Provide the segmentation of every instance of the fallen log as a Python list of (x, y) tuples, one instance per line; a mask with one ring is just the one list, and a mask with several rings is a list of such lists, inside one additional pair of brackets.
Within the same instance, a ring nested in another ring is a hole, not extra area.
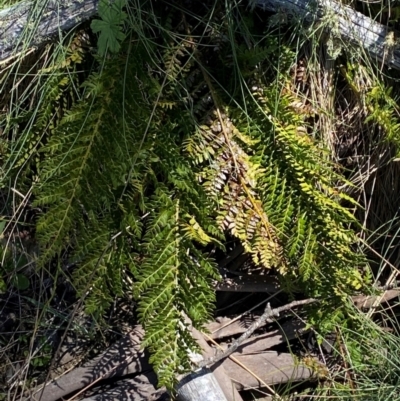
[(299, 21), (310, 24), (314, 22), (321, 21), (325, 28), (330, 31), (330, 35), (336, 39), (343, 45), (350, 44), (354, 47), (362, 49), (370, 55), (373, 59), (396, 69), (400, 69), (400, 45), (396, 43), (399, 33), (389, 29), (388, 27), (377, 22), (350, 7), (332, 0), (251, 0), (251, 6), (256, 6), (268, 11), (277, 12), (281, 14), (283, 20), (291, 21)]
[[(400, 49), (396, 41), (398, 33), (347, 6), (331, 0), (251, 0), (251, 5), (262, 9), (281, 13), (288, 20), (300, 20), (307, 22), (321, 21), (324, 17), (328, 16), (326, 26), (328, 30), (335, 31), (334, 35), (338, 36), (342, 43), (349, 43), (366, 51), (374, 59), (384, 63), (393, 68), (400, 69)], [(95, 15), (99, 0), (50, 0), (39, 6), (36, 1), (23, 2), (9, 8), (0, 11), (0, 61), (5, 60), (19, 53), (34, 47), (39, 47), (54, 37), (58, 37), (60, 33), (71, 29)]]
[(0, 10), (0, 61), (4, 60), (35, 47), (39, 47), (53, 39), (59, 36), (60, 32), (67, 32), (86, 20), (94, 16), (97, 11), (99, 0), (50, 0), (42, 2), (37, 2), (33, 1), (23, 2), (6, 9)]

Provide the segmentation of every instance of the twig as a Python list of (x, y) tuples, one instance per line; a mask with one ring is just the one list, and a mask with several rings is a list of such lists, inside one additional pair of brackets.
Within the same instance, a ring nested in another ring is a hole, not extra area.
[(229, 356), (236, 351), (239, 346), (248, 338), (254, 333), (254, 331), (264, 324), (270, 319), (275, 317), (279, 317), (280, 313), (291, 309), (298, 306), (305, 305), (313, 303), (318, 301), (315, 299), (311, 298), (305, 300), (295, 301), (283, 306), (273, 309), (271, 309), (269, 302), (266, 307), (264, 312), (257, 321), (256, 321), (236, 340), (232, 344), (228, 349), (221, 353), (216, 355), (213, 357), (202, 361), (197, 364), (200, 368), (204, 367), (208, 367), (216, 363)]

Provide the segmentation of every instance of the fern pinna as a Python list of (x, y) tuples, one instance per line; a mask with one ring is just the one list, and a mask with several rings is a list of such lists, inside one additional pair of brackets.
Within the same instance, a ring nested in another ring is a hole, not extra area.
[[(352, 249), (356, 237), (348, 227), (353, 221), (351, 214), (339, 204), (342, 196), (335, 189), (335, 182), (340, 179), (317, 144), (299, 132), (306, 124), (305, 119), (291, 108), (292, 98), (276, 82), (278, 70), (280, 82), (285, 82), (294, 54), (271, 34), (260, 41), (263, 51), (251, 47), (244, 51), (243, 37), (234, 31), (228, 13), (215, 13), (213, 23), (221, 27), (221, 36), (208, 29), (208, 20), (199, 21), (181, 10), (171, 9), (165, 23), (175, 27), (174, 33), (161, 30), (159, 42), (150, 42), (134, 23), (119, 53), (108, 58), (84, 83), (82, 100), (65, 113), (42, 152), (47, 156), (39, 171), (39, 184), (35, 187), (36, 203), (44, 212), (36, 225), (42, 248), (38, 264), (43, 266), (63, 252), (68, 247), (78, 265), (73, 278), (79, 294), (85, 297), (88, 312), (101, 315), (116, 295), (132, 290), (138, 305), (139, 318), (146, 331), (144, 343), (152, 352), (151, 361), (159, 375), (160, 383), (171, 386), (177, 373), (190, 370), (189, 350), (197, 348), (187, 329), (187, 317), (198, 329), (209, 318), (213, 304), (212, 280), (218, 279), (218, 270), (204, 247), (210, 243), (222, 248), (226, 233), (238, 238), (257, 265), (277, 270), (287, 282), (302, 279), (309, 294), (316, 296), (336, 294), (343, 295), (360, 286), (362, 280), (357, 268), (363, 261)], [(133, 289), (128, 284), (127, 275), (133, 275)], [(156, 28), (152, 27), (145, 33), (151, 36)], [(222, 40), (231, 35), (231, 41)]]

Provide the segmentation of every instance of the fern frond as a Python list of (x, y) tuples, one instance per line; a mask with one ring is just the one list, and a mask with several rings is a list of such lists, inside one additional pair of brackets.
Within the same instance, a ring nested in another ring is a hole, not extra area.
[[(136, 72), (141, 61), (130, 57), (131, 69), (130, 86), (124, 89), (127, 103), (124, 109), (119, 106), (120, 95), (123, 91), (126, 64), (122, 58), (119, 63), (112, 63), (104, 68), (101, 74), (93, 73), (84, 84), (85, 92), (85, 99), (76, 104), (63, 118), (57, 127), (54, 134), (42, 151), (49, 156), (41, 168), (41, 180), (36, 191), (36, 205), (47, 208), (46, 212), (38, 221), (38, 236), (42, 245), (41, 261), (42, 265), (61, 251), (69, 241), (70, 231), (78, 228), (76, 223), (88, 212), (98, 213), (113, 209), (113, 204), (118, 198), (118, 192), (128, 184), (127, 179), (132, 179), (132, 184), (139, 181), (148, 170), (147, 163), (151, 141), (143, 146), (139, 146), (141, 139), (141, 132), (146, 126), (146, 111), (150, 115), (152, 106), (143, 95), (143, 86), (140, 81), (140, 77), (145, 75), (143, 71)], [(131, 113), (133, 125), (127, 125), (125, 121), (125, 113)], [(133, 161), (138, 169), (130, 172)], [(117, 130), (125, 135), (121, 137), (116, 135)], [(149, 87), (153, 81), (147, 80)]]
[[(288, 263), (292, 268), (290, 276), (299, 277), (304, 283), (310, 283), (309, 288), (311, 292), (321, 287), (321, 283), (327, 280), (335, 287), (338, 293), (344, 289), (335, 272), (340, 271), (351, 275), (362, 261), (362, 257), (353, 250), (357, 239), (349, 227), (357, 222), (351, 212), (341, 205), (341, 199), (348, 198), (336, 190), (336, 183), (344, 180), (335, 170), (330, 162), (326, 151), (303, 135), (299, 135), (297, 127), (304, 126), (304, 118), (292, 109), (293, 97), (289, 92), (276, 97), (276, 87), (259, 83), (255, 86), (258, 105), (250, 113), (257, 125), (256, 129), (249, 127), (249, 119), (243, 116), (240, 125), (242, 131), (251, 133), (258, 141), (255, 154), (256, 160), (260, 161), (267, 174), (259, 178), (259, 185), (264, 201), (265, 210), (275, 228), (282, 244)], [(308, 279), (312, 276), (316, 280), (311, 284)], [(270, 111), (275, 109), (275, 115)]]
[(209, 316), (209, 312), (214, 298), (209, 281), (211, 277), (215, 277), (214, 266), (195, 248), (190, 240), (191, 236), (181, 227), (187, 227), (188, 223), (184, 220), (185, 212), (180, 207), (180, 199), (175, 199), (165, 191), (163, 194), (158, 193), (152, 205), (152, 212), (147, 221), (148, 228), (140, 249), (140, 253), (142, 262), (138, 265), (133, 264), (131, 268), (137, 282), (134, 287), (134, 291), (138, 300), (138, 308), (139, 316), (144, 325), (146, 332), (144, 343), (152, 352), (151, 361), (157, 370), (159, 375), (160, 383), (170, 385), (172, 379), (177, 372), (182, 372), (190, 366), (188, 351), (196, 349), (195, 341), (186, 333), (185, 315), (189, 317), (196, 326), (201, 325)]
[[(41, 149), (43, 160), (38, 169), (38, 184), (35, 188), (35, 204), (42, 212), (37, 224), (37, 234), (40, 244), (39, 265), (43, 267), (67, 250), (78, 263), (73, 279), (78, 293), (85, 298), (88, 311), (101, 315), (114, 298), (128, 289), (127, 276), (138, 306), (139, 319), (145, 330), (144, 345), (150, 349), (152, 362), (159, 376), (159, 382), (171, 388), (177, 374), (190, 370), (189, 351), (197, 348), (186, 327), (188, 318), (198, 329), (209, 318), (215, 297), (211, 281), (218, 278), (217, 269), (212, 259), (203, 252), (205, 246), (215, 245), (223, 249), (226, 233), (238, 238), (256, 265), (276, 270), (291, 284), (300, 279), (308, 295), (328, 296), (349, 293), (362, 282), (356, 268), (364, 261), (355, 251), (356, 237), (349, 227), (355, 222), (351, 214), (340, 202), (347, 197), (336, 190), (336, 183), (342, 180), (319, 144), (307, 135), (309, 113), (299, 113), (298, 99), (287, 83), (294, 54), (275, 34), (261, 35), (258, 47), (248, 43), (233, 28), (224, 13), (198, 20), (181, 9), (171, 7), (167, 13), (147, 9), (146, 17), (153, 25), (144, 32), (133, 22), (128, 43), (121, 43), (121, 52), (96, 65), (80, 89), (80, 96), (68, 112), (61, 112)], [(54, 83), (49, 95), (56, 106), (64, 84), (63, 80)], [(158, 25), (160, 20), (175, 28), (173, 35)], [(41, 127), (50, 124), (49, 117), (36, 121)], [(222, 67), (218, 60), (226, 56)]]
[[(251, 162), (248, 156), (241, 147), (235, 137), (240, 137), (243, 143), (247, 138), (238, 131), (228, 117), (222, 123), (217, 112), (211, 111), (205, 121), (208, 125), (203, 125), (198, 129), (194, 138), (186, 142), (186, 150), (194, 159), (196, 163), (209, 162), (198, 176), (210, 197), (219, 205), (216, 216), (221, 231), (228, 231), (234, 236), (240, 239), (246, 251), (252, 254), (255, 263), (260, 264), (267, 268), (282, 266), (283, 261), (282, 257), (283, 253), (274, 228), (264, 211), (255, 189), (257, 181), (257, 177), (260, 173), (259, 167)], [(249, 138), (246, 143), (251, 143)]]

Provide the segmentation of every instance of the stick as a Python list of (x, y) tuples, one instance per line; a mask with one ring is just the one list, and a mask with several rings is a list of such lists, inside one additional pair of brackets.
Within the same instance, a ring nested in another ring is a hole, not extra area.
[(263, 325), (270, 319), (275, 317), (279, 317), (280, 313), (291, 309), (298, 306), (305, 305), (317, 302), (317, 299), (305, 299), (307, 300), (294, 301), (288, 304), (281, 307), (276, 308), (272, 310), (269, 303), (267, 305), (264, 312), (257, 321), (256, 321), (236, 340), (232, 344), (228, 349), (221, 353), (211, 358), (202, 361), (198, 363), (198, 367), (208, 367), (216, 363), (229, 356), (238, 349), (237, 348), (242, 344), (241, 343), (251, 336), (259, 327)]

